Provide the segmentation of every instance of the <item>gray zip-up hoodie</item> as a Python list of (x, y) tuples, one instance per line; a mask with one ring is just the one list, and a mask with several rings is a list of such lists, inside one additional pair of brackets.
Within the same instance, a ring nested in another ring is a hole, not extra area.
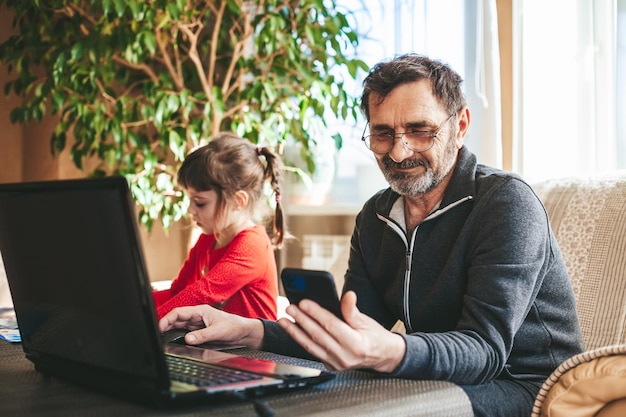
[[(356, 291), (359, 309), (389, 329), (400, 318), (407, 328), (405, 357), (391, 376), (415, 379), (447, 380), (459, 384), (481, 384), (497, 378), (542, 380), (564, 360), (583, 350), (572, 287), (559, 249), (543, 206), (528, 184), (516, 175), (477, 164), (475, 156), (464, 147), (460, 151), (453, 175), (440, 205), (408, 236), (404, 229), (403, 198), (390, 189), (383, 190), (367, 201), (358, 216), (352, 238), (349, 264), (344, 289)], [(279, 334), (280, 330), (266, 322), (265, 349), (296, 354)]]

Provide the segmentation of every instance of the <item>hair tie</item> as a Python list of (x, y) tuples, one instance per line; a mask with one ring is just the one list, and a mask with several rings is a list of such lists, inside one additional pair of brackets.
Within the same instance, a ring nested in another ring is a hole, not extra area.
[(257, 148), (257, 153), (260, 157), (262, 154), (262, 148), (263, 147), (259, 146)]
[(281, 195), (277, 193), (275, 196), (275, 199), (276, 203), (280, 203), (281, 201)]

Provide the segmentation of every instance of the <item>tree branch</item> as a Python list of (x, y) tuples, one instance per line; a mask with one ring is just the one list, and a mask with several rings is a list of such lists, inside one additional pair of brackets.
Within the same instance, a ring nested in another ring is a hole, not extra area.
[(148, 65), (144, 63), (140, 64), (133, 64), (120, 57), (118, 53), (112, 54), (112, 59), (117, 63), (132, 69), (144, 72), (155, 84), (158, 84), (159, 80), (158, 76), (154, 72)]
[[(159, 27), (156, 27), (154, 32), (158, 47), (160, 52), (162, 56), (162, 61), (171, 77), (178, 90), (181, 91), (184, 87), (184, 83), (180, 66), (178, 58), (177, 49), (175, 46), (175, 42), (172, 42), (172, 46), (175, 52), (174, 56), (177, 64), (177, 68), (175, 69), (171, 58), (166, 46), (166, 43), (163, 39), (164, 36), (168, 36), (161, 31)], [(169, 33), (170, 39), (175, 39), (176, 37)]]
[[(188, 37), (190, 45), (188, 55), (191, 61), (193, 62), (200, 79), (204, 93), (208, 100), (213, 103), (214, 101), (212, 96), (210, 80), (209, 78), (205, 76), (205, 72), (199, 55), (197, 46), (199, 34), (203, 28), (203, 24), (199, 22), (196, 22), (192, 24), (185, 24), (179, 23), (178, 26), (183, 33)], [(191, 26), (196, 26), (198, 29), (195, 33), (191, 28)]]
[(211, 38), (210, 50), (208, 58), (208, 63), (207, 72), (206, 76), (211, 87), (213, 86), (213, 82), (215, 75), (215, 69), (217, 57), (217, 47), (219, 40), (219, 34), (223, 19), (226, 7), (226, 1), (222, 1), (218, 10), (215, 10), (215, 15), (216, 17)]
[[(71, 18), (76, 14), (78, 14), (84, 19), (91, 24), (92, 28), (96, 26), (97, 22), (91, 15), (77, 5), (72, 3), (67, 4), (61, 11)], [(81, 31), (86, 37), (90, 32), (88, 28), (87, 28), (85, 24), (81, 24), (80, 27)]]
[[(222, 85), (222, 89), (225, 99), (234, 91), (239, 87), (241, 87), (242, 76), (241, 75), (237, 78), (237, 82), (231, 84), (231, 81), (234, 75), (237, 63), (246, 53), (246, 44), (253, 35), (253, 30), (251, 22), (251, 16), (249, 12), (244, 12), (245, 17), (241, 31), (242, 32), (241, 39), (238, 39), (234, 44), (232, 55), (228, 69), (226, 71)], [(236, 26), (234, 26), (228, 31), (233, 40), (237, 39), (236, 32)]]
[(243, 109), (249, 104), (249, 100), (243, 100), (230, 107), (225, 111), (223, 115), (223, 119), (227, 119), (230, 118), (239, 111)]

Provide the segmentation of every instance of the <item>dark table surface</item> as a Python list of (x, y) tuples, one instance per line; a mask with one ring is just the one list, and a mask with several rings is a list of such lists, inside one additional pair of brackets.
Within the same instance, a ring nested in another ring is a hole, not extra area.
[[(306, 389), (269, 395), (262, 399), (274, 411), (276, 416), (415, 416), (472, 416), (470, 403), (463, 391), (453, 384), (441, 381), (413, 381), (381, 377), (371, 373), (358, 371), (339, 372), (334, 380)], [(0, 340), (0, 417), (18, 416), (22, 417), (37, 416), (112, 416), (116, 417), (131, 416), (257, 416), (254, 407), (250, 402), (223, 401), (211, 404), (172, 409), (155, 409), (87, 389), (37, 372), (31, 362), (25, 358), (20, 343), (13, 344)], [(244, 355), (321, 368), (322, 364), (314, 362), (246, 349), (240, 349), (232, 352)]]

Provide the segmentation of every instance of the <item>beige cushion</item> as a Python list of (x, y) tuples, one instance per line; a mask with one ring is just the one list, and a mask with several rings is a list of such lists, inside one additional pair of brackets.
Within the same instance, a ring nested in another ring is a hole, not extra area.
[(568, 178), (548, 181), (532, 186), (546, 207), (555, 234), (561, 248), (577, 299), (577, 308), (586, 348), (591, 349), (608, 345), (626, 343), (626, 269), (626, 172), (622, 171), (610, 175), (588, 178)]
[(582, 417), (595, 416), (602, 412), (610, 416), (621, 408), (626, 397), (626, 344), (601, 348), (574, 356), (565, 362), (546, 380), (537, 397), (533, 410), (532, 417)]
[(626, 416), (626, 398), (622, 398), (622, 399), (614, 401), (608, 404), (601, 410), (596, 415), (596, 417), (622, 417)]

